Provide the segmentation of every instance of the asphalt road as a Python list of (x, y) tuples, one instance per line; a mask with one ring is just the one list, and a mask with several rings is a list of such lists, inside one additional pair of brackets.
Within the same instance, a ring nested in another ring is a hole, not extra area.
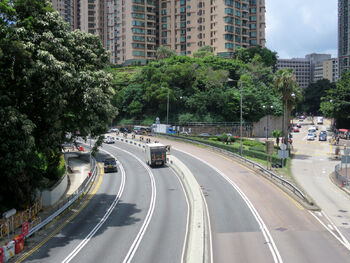
[[(214, 262), (279, 262), (273, 259), (267, 248), (268, 243), (261, 237), (261, 232), (257, 231), (256, 224), (242, 202), (237, 197), (236, 190), (228, 185), (218, 174), (206, 167), (205, 162), (215, 167), (242, 190), (260, 215), (271, 235), (283, 262), (326, 262), (350, 262), (350, 252), (333, 237), (313, 215), (303, 208), (274, 185), (254, 172), (230, 159), (207, 149), (190, 144), (172, 140), (159, 139), (162, 143), (173, 145), (173, 154), (184, 161), (194, 173), (203, 188), (208, 204), (212, 226), (214, 257)], [(176, 150), (182, 150), (200, 158), (204, 163), (200, 164), (188, 156), (177, 152)]]
[[(126, 176), (124, 189), (123, 185), (123, 173), (121, 169), (116, 173), (105, 174), (97, 191), (85, 208), (60, 231), (30, 256), (26, 258), (24, 262), (166, 262), (181, 262), (186, 229), (188, 208), (185, 196), (180, 182), (170, 168), (152, 169), (150, 174), (145, 170), (143, 157), (141, 160), (142, 164), (132, 156), (114, 146), (106, 145), (102, 148), (118, 158), (124, 167)], [(134, 147), (123, 144), (116, 145), (134, 153), (139, 159), (143, 153)], [(117, 194), (122, 192), (120, 200), (116, 200)], [(103, 160), (104, 153), (97, 158)], [(150, 177), (154, 178), (154, 183)]]
[[(316, 214), (336, 236), (340, 238), (345, 242), (350, 241), (350, 197), (332, 183), (329, 176), (334, 170), (335, 165), (341, 162), (332, 160), (331, 156), (335, 149), (335, 147), (324, 141), (318, 141), (318, 137), (313, 141), (306, 141), (307, 129), (311, 126), (307, 123), (301, 127), (300, 133), (293, 133), (295, 157), (292, 161), (292, 173), (298, 182), (323, 210), (323, 214)], [(327, 120), (324, 125), (319, 125), (319, 131), (326, 128), (330, 124)]]

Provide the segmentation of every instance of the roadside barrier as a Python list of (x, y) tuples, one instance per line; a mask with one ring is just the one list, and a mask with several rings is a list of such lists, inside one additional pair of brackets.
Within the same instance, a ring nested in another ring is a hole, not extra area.
[(6, 236), (10, 233), (12, 233), (12, 230), (15, 230), (22, 226), (24, 222), (31, 222), (36, 221), (36, 217), (39, 212), (41, 209), (41, 196), (36, 203), (32, 206), (24, 211), (18, 212), (14, 215), (13, 216), (8, 218), (6, 221), (2, 221), (0, 225), (0, 238), (6, 238)]
[(15, 254), (19, 254), (24, 248), (24, 235), (22, 234), (20, 235), (15, 237), (14, 241), (15, 245)]
[(86, 178), (79, 188), (71, 195), (58, 204), (58, 208), (60, 206), (62, 206), (47, 218), (29, 230), (29, 232), (25, 239), (28, 238), (36, 232), (45, 226), (49, 223), (56, 217), (59, 215), (66, 209), (76, 201), (79, 197), (83, 195), (89, 191), (98, 173), (97, 164), (96, 159), (92, 157), (92, 166), (93, 168), (91, 172), (92, 176)]
[[(167, 135), (171, 138), (174, 138), (180, 140), (186, 141), (206, 146), (214, 150), (223, 154), (234, 158), (242, 162), (250, 165), (254, 168), (257, 169), (265, 175), (273, 180), (277, 182), (290, 192), (297, 198), (310, 206), (315, 206), (315, 204), (310, 200), (306, 196), (302, 191), (293, 184), (271, 171), (266, 169), (266, 168), (259, 164), (255, 162), (240, 156), (240, 155), (223, 149), (200, 142), (186, 138), (181, 138)], [(314, 209), (319, 210), (318, 206), (313, 208)]]
[(15, 254), (15, 246), (14, 241), (10, 241), (7, 245), (3, 246), (3, 261), (6, 262), (10, 260)]

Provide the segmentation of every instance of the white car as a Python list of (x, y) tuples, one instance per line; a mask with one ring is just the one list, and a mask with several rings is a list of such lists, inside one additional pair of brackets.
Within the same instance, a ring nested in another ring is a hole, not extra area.
[(313, 140), (311, 141), (315, 140), (315, 133), (308, 133), (307, 138), (307, 140)]

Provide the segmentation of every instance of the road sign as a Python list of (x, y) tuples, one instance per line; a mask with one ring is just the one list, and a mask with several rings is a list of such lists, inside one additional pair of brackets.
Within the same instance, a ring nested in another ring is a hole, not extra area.
[(24, 222), (22, 226), (22, 233), (24, 236), (28, 235), (29, 227), (29, 223), (28, 222)]
[(278, 150), (278, 158), (285, 159), (287, 159), (289, 156), (289, 151), (285, 150)]
[(350, 156), (348, 155), (343, 155), (341, 158), (341, 162), (342, 164), (346, 164), (350, 163)]
[(287, 145), (283, 143), (281, 143), (280, 148), (280, 149), (284, 151), (285, 150), (287, 149)]
[(344, 151), (344, 155), (348, 156), (349, 154), (350, 156), (350, 149), (345, 148)]

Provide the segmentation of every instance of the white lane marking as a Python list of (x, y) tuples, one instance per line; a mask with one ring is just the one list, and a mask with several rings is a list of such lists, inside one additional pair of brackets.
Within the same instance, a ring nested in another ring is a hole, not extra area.
[(214, 262), (213, 257), (213, 249), (212, 238), (211, 223), (209, 213), (208, 205), (203, 193), (203, 191), (201, 191), (203, 201), (204, 201), (206, 211), (206, 215), (208, 223), (209, 239), (209, 243), (210, 249), (209, 247), (210, 259), (210, 263), (212, 263)]
[(308, 212), (326, 229), (331, 235), (332, 235), (344, 246), (345, 246), (346, 249), (350, 250), (350, 245), (347, 243), (346, 243), (340, 238), (336, 235), (334, 233), (330, 228), (326, 225), (315, 215), (314, 214), (313, 212), (309, 211)]
[(328, 216), (325, 212), (322, 211), (323, 214), (327, 219), (333, 227), (337, 232), (343, 241), (347, 246), (348, 247), (350, 248), (350, 244), (349, 242), (340, 231), (337, 227)]
[(330, 229), (333, 231), (334, 229), (331, 224), (327, 224), (327, 225), (329, 228)]
[[(188, 197), (185, 190), (183, 185), (182, 182), (177, 174), (172, 170), (173, 173), (175, 174), (179, 181), (184, 193), (186, 199), (187, 207), (187, 218), (186, 227), (186, 231), (184, 239), (183, 249), (181, 259), (181, 263), (183, 263), (185, 259), (185, 255), (187, 244), (187, 240), (189, 229), (189, 225), (190, 215), (189, 211), (190, 207)], [(210, 219), (208, 219), (209, 223), (209, 230), (210, 228)], [(211, 230), (210, 232), (210, 242), (211, 240)], [(205, 204), (206, 204), (205, 198), (204, 200)], [(135, 146), (134, 144), (133, 146)], [(211, 262), (213, 262), (212, 260)], [(142, 151), (142, 148), (141, 149)]]
[(187, 242), (186, 243), (187, 239), (189, 230), (190, 210), (189, 212), (190, 208), (188, 197), (182, 182), (180, 179), (178, 174), (171, 169), (171, 170), (175, 175), (179, 181), (185, 196), (186, 201), (187, 205), (187, 215), (186, 230), (184, 239), (183, 248), (181, 259), (181, 263), (183, 263), (185, 258), (185, 254)]
[(226, 181), (232, 185), (234, 189), (238, 192), (247, 205), (259, 225), (265, 239), (266, 243), (267, 243), (274, 260), (274, 262), (278, 263), (282, 263), (283, 261), (278, 250), (272, 237), (268, 229), (262, 219), (253, 205), (247, 197), (236, 184), (223, 173), (215, 167), (196, 156), (193, 155), (187, 152), (174, 148), (175, 149), (188, 155), (206, 164), (213, 169), (223, 177)]
[[(120, 187), (115, 199), (114, 200), (108, 209), (103, 217), (87, 236), (82, 240), (79, 244), (62, 262), (63, 263), (67, 263), (71, 261), (81, 250), (91, 239), (94, 235), (100, 228), (108, 218), (118, 203), (122, 194), (124, 190), (125, 182), (125, 171), (121, 163), (119, 161), (118, 164), (120, 170), (122, 174), (121, 183)], [(112, 156), (114, 155), (105, 150), (101, 150), (104, 151)]]
[(147, 171), (150, 178), (152, 191), (151, 196), (151, 200), (149, 208), (143, 224), (140, 229), (140, 230), (130, 248), (126, 256), (123, 261), (123, 263), (130, 263), (133, 258), (145, 233), (152, 218), (155, 206), (156, 198), (156, 186), (154, 177), (152, 172), (148, 166), (135, 155), (125, 150), (115, 146), (110, 146), (124, 152), (130, 155), (136, 159)]

